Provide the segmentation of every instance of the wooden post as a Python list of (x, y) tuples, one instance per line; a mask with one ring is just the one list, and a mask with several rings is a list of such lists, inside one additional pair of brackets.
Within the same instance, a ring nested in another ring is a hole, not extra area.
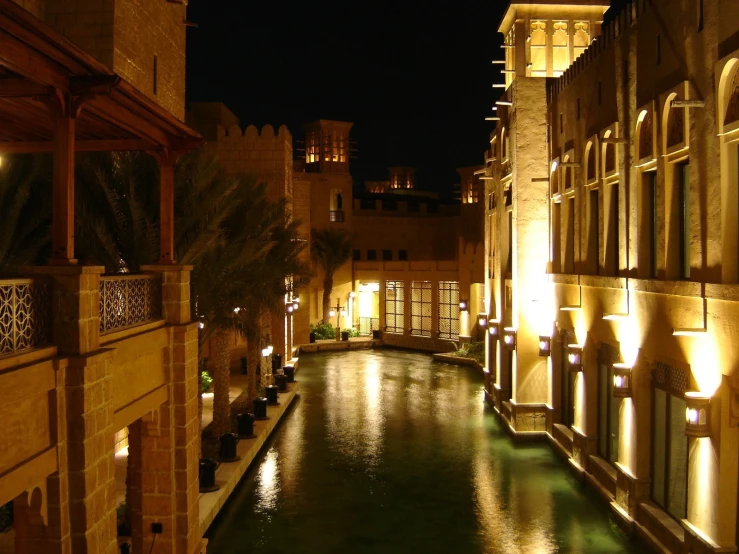
[(52, 241), (52, 254), (51, 265), (66, 265), (75, 264), (74, 253), (74, 195), (75, 151), (75, 115), (72, 104), (72, 100), (69, 95), (65, 95), (61, 101), (62, 105), (53, 110), (54, 118), (53, 175)]
[(174, 169), (177, 157), (167, 150), (158, 157), (160, 169), (160, 255), (159, 264), (175, 264), (174, 251)]

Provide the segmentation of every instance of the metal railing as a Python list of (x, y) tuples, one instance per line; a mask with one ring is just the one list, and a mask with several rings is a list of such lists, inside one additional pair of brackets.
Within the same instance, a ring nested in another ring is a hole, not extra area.
[(344, 222), (344, 211), (342, 210), (331, 210), (330, 213), (330, 222)]
[(52, 305), (52, 289), (49, 282), (32, 279), (12, 279), (10, 280), (0, 280), (0, 355), (6, 355), (49, 345), (51, 343)]
[(363, 317), (358, 317), (359, 329), (359, 334), (364, 336), (371, 335), (372, 331), (379, 330), (379, 318)]
[(135, 326), (162, 318), (162, 283), (160, 275), (113, 275), (101, 277), (100, 286), (100, 332), (103, 334), (126, 327)]

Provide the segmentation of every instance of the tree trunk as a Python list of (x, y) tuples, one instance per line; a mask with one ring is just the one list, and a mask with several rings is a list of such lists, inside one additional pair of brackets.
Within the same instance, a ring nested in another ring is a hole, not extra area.
[(323, 323), (326, 324), (330, 323), (329, 312), (331, 308), (331, 297), (333, 286), (333, 274), (326, 274), (323, 283)]
[(257, 369), (260, 363), (260, 346), (258, 326), (258, 322), (251, 322), (249, 325), (249, 330), (246, 334), (247, 342), (247, 369), (248, 374), (247, 387), (247, 401), (250, 410), (253, 410), (252, 404), (257, 395)]
[(215, 350), (212, 354), (213, 358), (214, 397), (213, 408), (213, 416), (212, 429), (214, 436), (218, 437), (231, 430), (229, 393), (230, 385), (230, 333), (224, 329), (217, 329), (213, 334), (213, 345)]

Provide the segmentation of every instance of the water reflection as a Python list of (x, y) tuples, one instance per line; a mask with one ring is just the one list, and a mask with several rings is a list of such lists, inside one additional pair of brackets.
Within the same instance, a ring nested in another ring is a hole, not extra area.
[(365, 351), (301, 357), (300, 399), (253, 470), (239, 487), (216, 525), (208, 532), (210, 553), (406, 553), (417, 551), (463, 554), (534, 552), (611, 553), (641, 551), (612, 530), (600, 507), (584, 494), (547, 446), (515, 446), (482, 400), (482, 377), (469, 369), (433, 363), (428, 356), (390, 351)]

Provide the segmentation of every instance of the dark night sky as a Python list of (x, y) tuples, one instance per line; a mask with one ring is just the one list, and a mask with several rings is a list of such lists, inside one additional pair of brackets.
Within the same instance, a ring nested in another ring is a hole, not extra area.
[(349, 1), (278, 2), (266, 0), (190, 0), (187, 18), (200, 26), (188, 31), (187, 56), (188, 100), (223, 101), (240, 119), (243, 125), (286, 124), (297, 139), (302, 138), (302, 123), (319, 118), (354, 121), (352, 136), (358, 151), (351, 170), (356, 181), (386, 178), (384, 168), (394, 165), (418, 166), (418, 186), (449, 194), (456, 179), (455, 167), (481, 164), (492, 122), (485, 122), (498, 93), (490, 84), (504, 80), (490, 60), (502, 59), (501, 36), (495, 32), (508, 0), (422, 2), (417, 0), (363, 2)]

